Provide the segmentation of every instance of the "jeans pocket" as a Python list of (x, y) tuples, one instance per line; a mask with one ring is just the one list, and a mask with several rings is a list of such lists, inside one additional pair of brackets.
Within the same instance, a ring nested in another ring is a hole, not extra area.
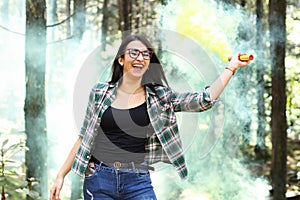
[(93, 167), (87, 166), (87, 168), (85, 172), (85, 178), (90, 178), (94, 176), (97, 172), (97, 170)]

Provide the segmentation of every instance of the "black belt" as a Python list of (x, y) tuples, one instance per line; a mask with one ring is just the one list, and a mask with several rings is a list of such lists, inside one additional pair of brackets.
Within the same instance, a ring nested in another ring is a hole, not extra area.
[[(144, 170), (149, 170), (154, 171), (155, 169), (155, 168), (148, 165), (143, 165), (132, 162), (133, 163), (125, 163), (117, 161), (113, 163), (106, 163), (102, 162), (101, 166), (105, 166), (114, 168), (118, 170), (123, 169), (132, 169), (134, 168)], [(93, 156), (92, 156), (90, 160), (90, 162), (94, 162), (94, 163), (99, 165), (101, 162), (98, 160)]]

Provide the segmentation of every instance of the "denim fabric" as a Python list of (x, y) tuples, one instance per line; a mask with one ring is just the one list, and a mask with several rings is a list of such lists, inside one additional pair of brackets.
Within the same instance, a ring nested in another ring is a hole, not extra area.
[[(151, 182), (149, 171), (145, 170), (135, 169), (127, 169), (117, 170), (113, 168), (105, 166), (101, 164), (96, 166), (92, 175), (85, 177), (83, 188), (84, 200), (157, 200)], [(93, 170), (92, 168), (88, 170)]]

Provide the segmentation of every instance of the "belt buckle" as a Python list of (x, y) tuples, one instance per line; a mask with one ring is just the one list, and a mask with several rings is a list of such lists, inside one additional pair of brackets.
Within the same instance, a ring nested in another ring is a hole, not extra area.
[(113, 165), (115, 169), (119, 170), (120, 169), (122, 165), (121, 162), (117, 162), (119, 161), (115, 162), (114, 161)]

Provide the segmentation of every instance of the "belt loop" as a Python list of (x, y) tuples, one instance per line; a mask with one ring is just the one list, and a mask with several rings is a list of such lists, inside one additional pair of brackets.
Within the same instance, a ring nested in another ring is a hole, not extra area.
[(132, 168), (134, 172), (136, 172), (136, 168), (134, 162), (131, 162)]
[(100, 162), (97, 166), (98, 170), (96, 171), (99, 171), (103, 163), (101, 160)]

